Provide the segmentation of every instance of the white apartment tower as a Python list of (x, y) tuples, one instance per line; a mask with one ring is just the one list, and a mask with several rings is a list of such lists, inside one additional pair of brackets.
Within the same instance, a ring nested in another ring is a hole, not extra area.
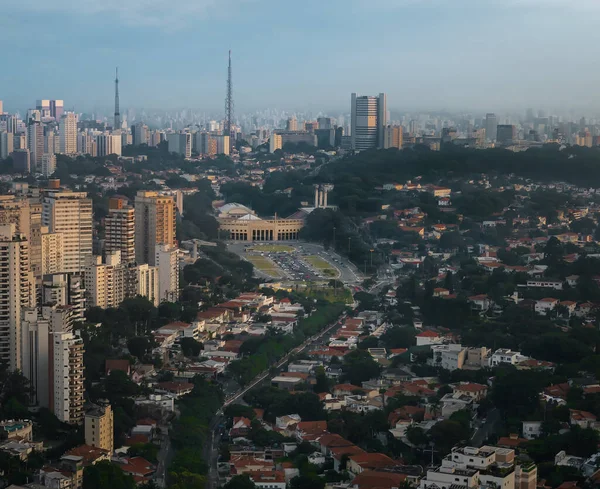
[(384, 129), (387, 124), (387, 105), (385, 93), (380, 93), (379, 96), (362, 96), (352, 93), (351, 98), (351, 148), (356, 151), (380, 148), (384, 147)]
[(42, 164), (41, 171), (44, 177), (49, 177), (55, 173), (56, 169), (56, 155), (52, 153), (44, 153), (42, 156)]
[(156, 249), (155, 263), (158, 268), (159, 280), (159, 302), (165, 301), (174, 302), (178, 300), (179, 296), (179, 249), (171, 245), (158, 245)]
[(63, 253), (64, 267), (63, 272), (83, 272), (85, 266), (91, 263), (92, 255), (92, 202), (85, 192), (75, 192), (58, 190), (48, 192), (43, 196), (42, 225), (47, 226), (50, 233), (61, 233), (63, 237)]
[(6, 363), (11, 370), (21, 370), (21, 316), (24, 308), (35, 307), (35, 282), (29, 266), (29, 244), (24, 235), (17, 233), (15, 224), (0, 224), (0, 362)]
[(82, 424), (84, 414), (84, 373), (83, 358), (84, 348), (82, 339), (69, 332), (57, 332), (51, 334), (49, 359), (50, 363), (49, 372), (52, 379), (52, 388), (50, 392), (50, 408), (60, 421), (71, 424)]
[(98, 157), (103, 157), (108, 156), (114, 154), (121, 156), (122, 152), (122, 138), (120, 133), (107, 133), (99, 134), (96, 138), (96, 149)]

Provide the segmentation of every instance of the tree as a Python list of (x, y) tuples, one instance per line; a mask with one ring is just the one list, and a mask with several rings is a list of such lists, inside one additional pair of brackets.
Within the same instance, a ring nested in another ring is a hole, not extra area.
[(363, 382), (379, 376), (381, 368), (374, 360), (368, 352), (361, 350), (356, 350), (351, 352), (344, 357), (344, 362), (342, 368), (346, 380), (355, 385), (359, 385)]
[(187, 357), (197, 357), (200, 353), (202, 349), (202, 344), (193, 338), (189, 337), (181, 338), (180, 343), (183, 354)]
[(452, 271), (448, 271), (446, 274), (444, 281), (444, 288), (448, 290), (452, 293), (454, 292), (454, 286), (453, 275)]
[(290, 482), (290, 489), (324, 489), (326, 484), (324, 479), (315, 474), (307, 474), (294, 477)]
[(109, 461), (102, 461), (92, 465), (85, 467), (83, 474), (83, 489), (104, 489), (108, 488), (115, 489), (136, 489), (136, 484), (132, 476), (123, 472), (117, 465)]
[(150, 352), (150, 343), (147, 337), (141, 336), (137, 336), (128, 340), (127, 345), (129, 352), (134, 356), (141, 360)]
[(223, 487), (225, 489), (256, 489), (256, 485), (254, 483), (246, 473), (241, 475), (236, 475), (231, 478)]
[(426, 432), (421, 428), (416, 426), (412, 426), (407, 429), (406, 434), (408, 441), (412, 444), (418, 447), (425, 446), (429, 442), (429, 438)]

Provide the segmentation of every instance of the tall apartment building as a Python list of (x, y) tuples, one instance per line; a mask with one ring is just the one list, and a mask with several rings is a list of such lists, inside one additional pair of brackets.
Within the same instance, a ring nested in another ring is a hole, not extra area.
[(497, 128), (498, 124), (496, 115), (493, 113), (487, 113), (485, 119), (486, 139), (489, 141), (496, 141), (497, 135)]
[(115, 133), (110, 133), (106, 132), (96, 136), (96, 149), (98, 157), (104, 157), (113, 154), (121, 156), (122, 152), (122, 137), (119, 132)]
[(107, 450), (111, 455), (114, 450), (114, 436), (113, 432), (114, 426), (114, 415), (111, 406), (107, 401), (103, 400), (94, 405), (85, 412), (84, 424), (85, 430), (85, 444), (91, 446)]
[(121, 255), (121, 262), (126, 264), (135, 263), (135, 212), (134, 208), (128, 205), (125, 199), (116, 197), (109, 199), (109, 208), (107, 217), (105, 219), (105, 249), (106, 253), (111, 253), (115, 251), (120, 251)]
[(83, 423), (84, 407), (84, 372), (83, 359), (84, 347), (82, 339), (69, 332), (58, 332), (50, 334), (49, 373), (52, 380), (52, 388), (50, 392), (50, 408), (60, 421), (71, 424), (79, 424)]
[(32, 169), (38, 171), (41, 167), (42, 161), (42, 157), (45, 151), (44, 136), (44, 131), (43, 124), (39, 121), (32, 119), (28, 121), (27, 132), (27, 147), (30, 152), (31, 163)]
[(171, 153), (176, 153), (181, 155), (187, 158), (191, 158), (192, 144), (192, 137), (191, 133), (185, 132), (180, 133), (172, 133), (168, 134), (168, 151)]
[(24, 235), (17, 233), (15, 224), (10, 223), (0, 225), (0, 362), (5, 362), (11, 370), (21, 369), (21, 315), (24, 308), (35, 306), (35, 284), (29, 265), (29, 244)]
[(393, 148), (402, 149), (403, 141), (403, 126), (397, 126), (387, 125), (384, 129), (384, 139), (383, 148), (386, 149)]
[(517, 140), (517, 131), (516, 126), (507, 124), (503, 125), (497, 125), (496, 139), (499, 144), (511, 144)]
[(209, 133), (200, 131), (194, 134), (193, 142), (194, 142), (193, 148), (199, 155), (213, 156), (217, 154), (217, 141), (215, 137)]
[(140, 264), (147, 263), (155, 266), (155, 247), (162, 244), (175, 244), (176, 215), (174, 198), (170, 196), (162, 196), (154, 191), (139, 191), (135, 198), (135, 250), (136, 262)]
[(43, 226), (42, 228), (41, 241), (41, 265), (39, 275), (56, 274), (62, 272), (64, 269), (64, 248), (63, 235), (60, 233), (49, 233), (47, 227)]
[(96, 137), (88, 132), (78, 134), (77, 139), (78, 143), (77, 150), (80, 153), (89, 155), (95, 157), (97, 156), (97, 146)]
[(60, 141), (60, 152), (69, 155), (77, 153), (77, 116), (72, 112), (67, 112), (61, 116), (59, 125)]
[(155, 265), (158, 267), (159, 281), (159, 302), (165, 301), (176, 302), (179, 298), (179, 252), (178, 248), (172, 245), (158, 245), (156, 249)]
[(319, 117), (317, 120), (319, 129), (331, 129), (335, 128), (333, 126), (332, 119), (328, 117)]
[(76, 192), (61, 190), (50, 190), (45, 193), (42, 202), (42, 225), (47, 226), (50, 233), (61, 233), (63, 237), (63, 248), (64, 272), (83, 272), (85, 266), (91, 263), (92, 255), (92, 202), (85, 192)]
[(13, 160), (13, 166), (16, 171), (23, 173), (30, 173), (32, 170), (32, 157), (30, 151), (26, 148), (21, 149), (15, 149), (10, 155)]
[(30, 214), (31, 210), (29, 202), (26, 198), (22, 198), (14, 195), (0, 195), (0, 224), (15, 224), (15, 230), (17, 233), (25, 235), (26, 239), (29, 241), (31, 237), (30, 224)]
[(43, 276), (40, 292), (40, 303), (45, 305), (50, 304), (58, 306), (67, 306), (71, 307), (73, 321), (83, 321), (86, 306), (85, 297), (85, 290), (83, 286), (82, 276), (75, 274), (60, 273)]
[(379, 148), (383, 148), (384, 142), (384, 128), (387, 124), (387, 107), (386, 94), (380, 92), (379, 96), (362, 96), (352, 93), (351, 98), (351, 149), (358, 151)]
[(272, 153), (278, 150), (282, 149), (283, 144), (282, 141), (282, 137), (280, 134), (273, 132), (270, 137), (269, 142), (269, 152)]
[(2, 131), (0, 134), (0, 159), (6, 159), (14, 150), (14, 138), (12, 133)]
[(140, 122), (139, 122), (131, 126), (132, 142), (133, 146), (138, 146), (142, 144), (148, 144), (148, 126)]
[(215, 136), (215, 138), (217, 145), (217, 154), (229, 155), (230, 153), (230, 136), (226, 135), (217, 135), (219, 136)]
[(94, 256), (95, 262), (85, 268), (84, 279), (87, 297), (87, 303), (89, 307), (99, 307), (104, 309), (112, 307), (118, 307), (125, 298), (126, 294), (127, 267), (121, 264), (119, 250), (106, 255), (106, 260), (103, 264), (101, 256)]
[(41, 172), (43, 176), (47, 178), (54, 174), (56, 170), (56, 155), (52, 153), (44, 153), (42, 156), (42, 161)]
[(35, 405), (42, 407), (51, 408), (50, 401), (50, 391), (54, 385), (49, 385), (50, 351), (49, 339), (52, 333), (72, 333), (74, 310), (69, 306), (45, 306), (40, 309), (36, 308), (30, 308), (24, 309), (21, 323), (22, 357), (22, 368), (23, 374), (30, 382), (31, 387), (30, 398)]
[(160, 295), (159, 290), (159, 271), (158, 267), (146, 264), (142, 264), (128, 270), (130, 274), (128, 282), (128, 295), (134, 297), (138, 295), (145, 297), (152, 302), (155, 306), (159, 306), (159, 299)]
[(30, 229), (30, 248), (29, 252), (30, 264), (31, 269), (36, 279), (40, 278), (42, 274), (42, 234), (45, 234), (49, 232), (47, 226), (42, 226), (42, 209), (43, 207), (41, 202), (29, 201), (30, 211), (29, 215)]

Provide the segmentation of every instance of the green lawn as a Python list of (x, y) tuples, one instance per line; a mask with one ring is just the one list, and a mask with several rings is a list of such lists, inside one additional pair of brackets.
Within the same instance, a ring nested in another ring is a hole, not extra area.
[(249, 251), (260, 252), (278, 253), (287, 252), (285, 253), (293, 252), (295, 248), (288, 245), (283, 245), (271, 244), (269, 245), (258, 245), (253, 247), (249, 249)]
[(318, 256), (311, 255), (311, 256), (302, 257), (306, 262), (310, 264), (316, 269), (322, 273), (326, 277), (333, 278), (339, 276), (339, 272), (337, 269), (324, 259)]
[(267, 258), (257, 255), (247, 255), (245, 258), (249, 261), (260, 271), (274, 278), (279, 278), (286, 277), (284, 273), (274, 262)]

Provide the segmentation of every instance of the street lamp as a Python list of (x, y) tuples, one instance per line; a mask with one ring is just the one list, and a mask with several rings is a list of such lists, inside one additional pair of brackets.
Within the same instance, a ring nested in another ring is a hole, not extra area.
[(335, 253), (335, 246), (336, 232), (336, 228), (334, 225), (333, 230), (333, 250)]

